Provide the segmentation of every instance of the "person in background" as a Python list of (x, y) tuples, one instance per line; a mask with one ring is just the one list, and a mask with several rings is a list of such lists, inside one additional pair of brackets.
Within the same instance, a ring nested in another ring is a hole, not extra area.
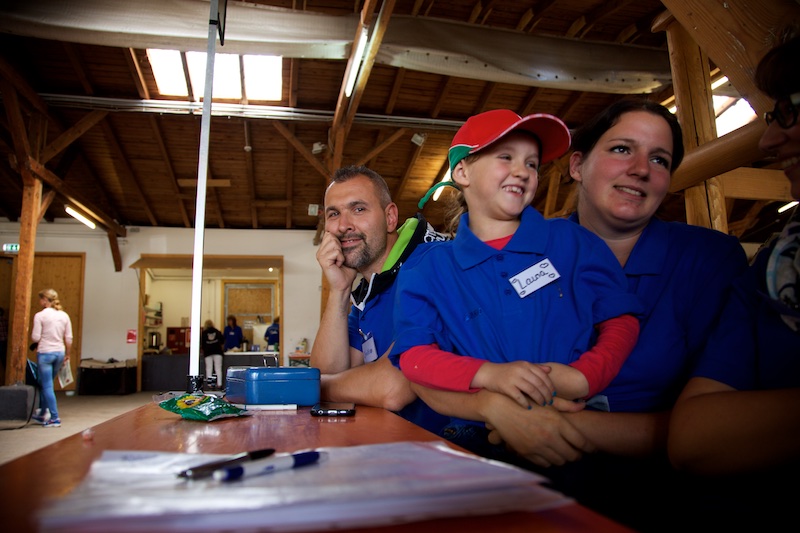
[[(800, 495), (796, 482), (800, 469), (800, 269), (800, 212), (796, 207), (783, 230), (760, 250), (749, 269), (736, 283), (718, 326), (711, 337), (699, 364), (677, 401), (670, 420), (668, 452), (672, 463), (682, 471), (697, 474), (696, 484), (707, 489), (696, 498), (703, 502), (706, 520), (716, 528), (732, 526), (736, 529), (754, 526), (761, 530), (779, 530), (796, 521), (795, 506)], [(754, 79), (759, 89), (775, 100), (774, 110), (764, 116), (768, 125), (758, 145), (764, 153), (771, 155), (788, 180), (792, 196), (800, 201), (800, 74), (797, 67), (800, 56), (800, 26), (794, 25), (783, 30), (777, 46), (768, 51), (758, 65)]]
[(240, 326), (237, 325), (237, 318), (233, 315), (229, 315), (227, 318), (227, 324), (224, 329), (224, 351), (236, 350), (240, 349), (244, 338), (243, 332)]
[(435, 411), (486, 422), (494, 430), (489, 439), (503, 443), (532, 463), (560, 490), (588, 507), (641, 531), (656, 531), (661, 523), (680, 520), (680, 491), (666, 455), (667, 432), (670, 412), (720, 313), (732, 281), (747, 267), (746, 254), (736, 238), (705, 228), (657, 219), (656, 211), (668, 193), (671, 176), (683, 159), (682, 131), (675, 116), (659, 104), (638, 98), (616, 101), (574, 133), (569, 171), (577, 186), (577, 211), (569, 218), (599, 236), (615, 254), (627, 278), (629, 289), (644, 305), (638, 342), (615, 378), (603, 392), (603, 410), (589, 407), (578, 412), (563, 412), (551, 406), (526, 410), (505, 396), (485, 390), (472, 394), (414, 389)]
[(38, 376), (41, 390), (39, 407), (33, 416), (33, 420), (47, 428), (61, 427), (61, 420), (58, 413), (53, 381), (61, 367), (69, 358), (73, 337), (71, 321), (69, 315), (64, 311), (57, 292), (52, 289), (44, 289), (38, 293), (41, 310), (34, 315), (31, 339), (37, 346)]
[(206, 369), (206, 378), (210, 380), (216, 374), (216, 388), (221, 390), (223, 382), (223, 366), (224, 338), (223, 333), (216, 329), (212, 320), (206, 320), (204, 324), (204, 328), (201, 339)]
[(264, 335), (264, 339), (267, 345), (267, 349), (270, 350), (276, 351), (279, 349), (280, 331), (280, 317), (276, 316), (273, 322), (266, 330)]
[[(395, 343), (389, 355), (410, 381), (431, 388), (468, 392), (483, 388), (505, 394), (528, 410), (534, 405), (552, 405), (555, 397), (568, 400), (587, 399), (602, 391), (617, 373), (636, 342), (639, 326), (635, 316), (641, 305), (629, 290), (620, 265), (603, 241), (589, 231), (564, 219), (545, 220), (530, 204), (537, 190), (539, 166), (563, 155), (570, 146), (570, 132), (564, 123), (553, 115), (537, 114), (522, 117), (505, 108), (473, 115), (455, 134), (449, 152), (451, 175), (466, 205), (455, 239), (418, 248), (398, 275), (395, 305)], [(488, 433), (483, 424), (454, 419), (442, 435), (479, 454), (495, 457), (495, 451), (485, 448)]]
[[(325, 193), (324, 204), (325, 231), (316, 256), (330, 289), (318, 332), (310, 354), (310, 366), (321, 369), (321, 397), (329, 401), (352, 402), (388, 409), (431, 431), (438, 431), (448, 419), (435, 413), (417, 399), (403, 375), (384, 355), (392, 343), (392, 320), (396, 276), (412, 251), (424, 243), (444, 239), (419, 214), (398, 227), (398, 207), (392, 202), (387, 184), (379, 174), (364, 166), (349, 166), (337, 170)], [(354, 291), (353, 285), (358, 274), (363, 277)]]

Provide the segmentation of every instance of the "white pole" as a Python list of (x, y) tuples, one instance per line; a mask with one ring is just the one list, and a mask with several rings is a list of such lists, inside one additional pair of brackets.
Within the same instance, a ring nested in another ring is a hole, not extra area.
[(187, 392), (195, 392), (202, 389), (202, 379), (199, 372), (201, 321), (201, 309), (204, 239), (205, 213), (208, 166), (210, 124), (213, 86), (216, 40), (218, 29), (218, 0), (211, 0), (208, 34), (207, 57), (199, 154), (194, 236), (194, 248), (192, 277), (190, 351), (189, 365), (188, 388)]

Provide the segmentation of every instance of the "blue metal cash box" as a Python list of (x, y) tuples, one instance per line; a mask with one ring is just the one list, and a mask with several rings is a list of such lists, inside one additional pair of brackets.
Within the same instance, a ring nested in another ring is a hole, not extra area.
[(311, 406), (319, 402), (320, 396), (320, 371), (316, 368), (294, 367), (240, 367), (228, 367), (226, 378), (226, 400), (234, 404), (257, 405), (280, 404), (296, 404), (300, 406)]

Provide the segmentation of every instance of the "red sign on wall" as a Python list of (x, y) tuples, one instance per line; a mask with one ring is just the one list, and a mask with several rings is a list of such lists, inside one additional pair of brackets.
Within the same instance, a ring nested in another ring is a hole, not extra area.
[(127, 329), (127, 338), (126, 340), (128, 344), (135, 344), (137, 341), (137, 330), (133, 329), (129, 329), (128, 331)]

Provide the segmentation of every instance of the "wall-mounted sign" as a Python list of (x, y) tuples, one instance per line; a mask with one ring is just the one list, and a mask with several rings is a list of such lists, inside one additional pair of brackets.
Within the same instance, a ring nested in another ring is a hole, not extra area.
[(12, 253), (18, 253), (20, 248), (20, 247), (19, 243), (4, 243), (2, 246), (3, 252)]
[(137, 341), (137, 330), (133, 329), (128, 329), (127, 332), (126, 340), (128, 344), (135, 344)]

